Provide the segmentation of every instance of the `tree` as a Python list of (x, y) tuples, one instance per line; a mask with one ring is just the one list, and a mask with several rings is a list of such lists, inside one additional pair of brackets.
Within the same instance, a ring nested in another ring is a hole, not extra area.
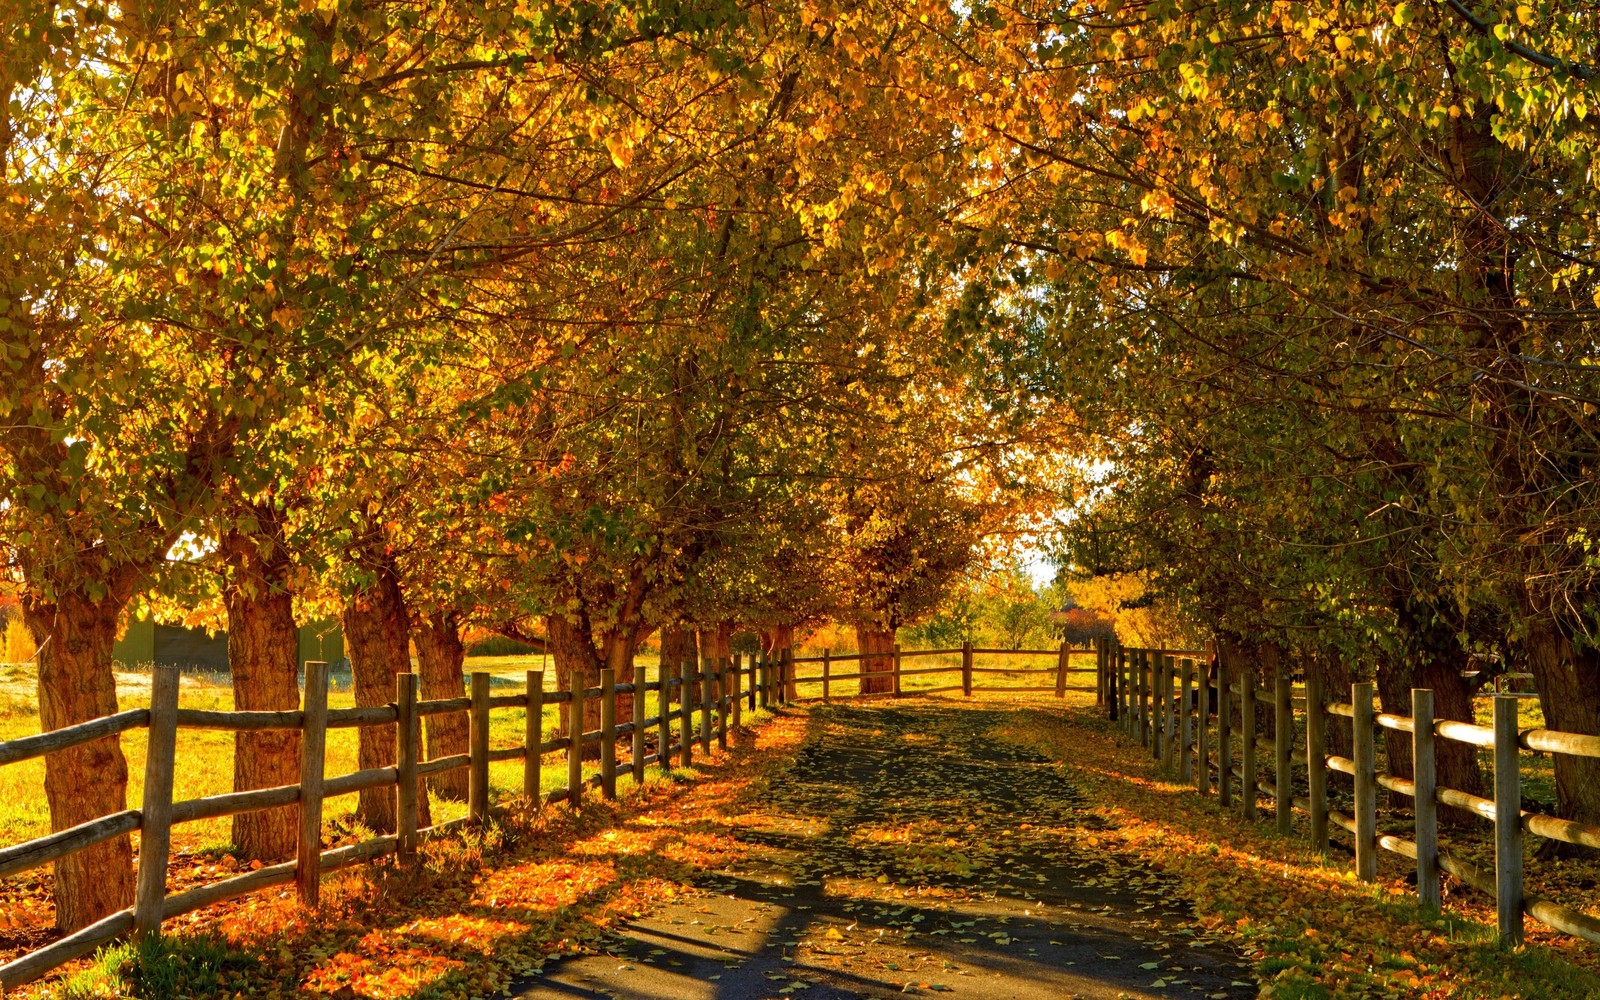
[(990, 575), (985, 582), (985, 591), (982, 601), (982, 621), (1007, 649), (1021, 649), (1032, 641), (1042, 641), (1051, 631), (1053, 609), (1043, 595), (1036, 591), (1030, 578), (1021, 566), (1014, 563)]

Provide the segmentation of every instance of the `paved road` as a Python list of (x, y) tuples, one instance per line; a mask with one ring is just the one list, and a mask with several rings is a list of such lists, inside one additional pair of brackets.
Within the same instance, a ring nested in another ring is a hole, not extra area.
[(702, 874), (699, 893), (621, 928), (600, 953), (558, 961), (512, 991), (519, 1000), (610, 997), (625, 1000), (758, 1000), (791, 996), (814, 1000), (915, 995), (1026, 1000), (1256, 997), (1257, 990), (1237, 956), (1197, 944), (1166, 878), (1084, 842), (1104, 822), (1081, 807), (1060, 764), (988, 739), (985, 734), (1005, 718), (1005, 708), (922, 702), (873, 707), (839, 705), (814, 709), (808, 739), (770, 805), (740, 824), (749, 854), (730, 870)]

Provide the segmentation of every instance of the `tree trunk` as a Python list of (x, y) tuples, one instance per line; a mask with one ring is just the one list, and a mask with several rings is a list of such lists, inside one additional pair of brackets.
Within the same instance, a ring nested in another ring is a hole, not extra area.
[[(781, 661), (784, 651), (793, 649), (793, 625), (779, 625), (762, 635), (763, 648), (774, 660), (775, 664)], [(797, 698), (797, 692), (792, 677), (786, 677), (784, 683), (786, 684), (785, 695), (791, 702)]]
[[(1223, 636), (1219, 643), (1220, 655), (1226, 667), (1229, 686), (1238, 685), (1244, 691), (1246, 673), (1253, 675), (1255, 690), (1261, 690), (1260, 646), (1235, 636)], [(1248, 722), (1259, 733), (1260, 704), (1250, 696), (1230, 691), (1231, 723), (1236, 733)]]
[(700, 655), (700, 662), (710, 661), (714, 663), (720, 654), (718, 650), (718, 637), (715, 629), (699, 629), (697, 635), (697, 639)]
[[(574, 670), (583, 678), (585, 688), (599, 685), (601, 661), (590, 634), (587, 630), (559, 616), (547, 616), (547, 634), (558, 683), (562, 690), (570, 690)], [(586, 698), (584, 702), (583, 726), (585, 732), (596, 730), (600, 727), (601, 706), (599, 698)], [(560, 723), (562, 736), (570, 730), (570, 702), (560, 704)], [(599, 758), (599, 743), (591, 743), (584, 748), (584, 758)]]
[[(118, 588), (98, 601), (70, 591), (51, 604), (30, 600), (24, 604), (25, 621), (39, 650), (39, 704), (42, 731), (51, 731), (118, 712), (111, 654), (119, 617), (128, 595)], [(116, 735), (46, 756), (45, 789), (54, 833), (127, 808), (128, 767)], [(55, 862), (54, 895), (57, 928), (65, 932), (77, 930), (132, 903), (134, 885), (130, 836), (122, 835)]]
[(895, 643), (895, 630), (882, 628), (876, 625), (863, 622), (856, 625), (858, 651), (862, 657), (860, 663), (863, 676), (859, 683), (860, 695), (893, 693), (893, 647)]
[(733, 623), (728, 621), (720, 622), (714, 633), (714, 655), (723, 665), (723, 669), (731, 669), (733, 652), (732, 647)]
[[(425, 700), (461, 699), (467, 691), (464, 670), (465, 648), (460, 636), (459, 617), (455, 612), (435, 612), (419, 618), (413, 636), (416, 648), (420, 675), (421, 697)], [(466, 711), (432, 715), (425, 719), (426, 757), (433, 759), (467, 753), (469, 749), (469, 717)], [(435, 795), (455, 801), (466, 801), (469, 778), (468, 769), (457, 769), (432, 776), (428, 781)]]
[[(287, 581), (288, 561), (274, 544), (231, 531), (222, 540), (229, 573), (223, 593), (227, 616), (228, 657), (236, 711), (295, 710), (299, 705), (298, 638)], [(295, 784), (299, 779), (300, 732), (293, 730), (266, 730), (236, 733), (233, 788), (239, 791)], [(246, 860), (277, 861), (295, 855), (298, 820), (297, 806), (241, 813), (232, 817), (232, 836), (237, 853)]]
[[(1514, 242), (1514, 227), (1498, 214), (1514, 210), (1518, 199), (1503, 197), (1509, 186), (1529, 183), (1518, 153), (1510, 151), (1495, 132), (1495, 108), (1481, 105), (1473, 114), (1453, 118), (1439, 164), (1465, 197), (1456, 243), (1461, 247), (1458, 278), (1467, 291), (1458, 319), (1492, 377), (1473, 380), (1474, 402), (1492, 436), (1487, 457), (1497, 530), (1520, 541), (1511, 552), (1527, 561), (1509, 571), (1523, 581), (1519, 608), (1526, 630), (1523, 645), (1548, 727), (1559, 731), (1600, 735), (1600, 651), (1587, 642), (1579, 647), (1556, 621), (1593, 594), (1565, 590), (1566, 574), (1580, 567), (1551, 561), (1553, 551), (1563, 550), (1576, 560), (1585, 557), (1567, 536), (1568, 501), (1556, 497), (1584, 497), (1571, 488), (1577, 477), (1546, 450), (1553, 443), (1564, 449), (1583, 432), (1580, 426), (1537, 387), (1543, 372), (1530, 371), (1525, 340), (1531, 333), (1517, 281), (1520, 254)], [(1553, 754), (1559, 816), (1579, 822), (1600, 824), (1600, 760)]]
[[(1259, 667), (1259, 671), (1256, 688), (1258, 692), (1274, 693), (1276, 681), (1280, 669), (1287, 669), (1287, 661), (1281, 646), (1277, 642), (1260, 642), (1256, 646), (1256, 661)], [(1256, 708), (1261, 729), (1267, 739), (1275, 741), (1277, 737), (1276, 722), (1276, 713), (1273, 706), (1256, 701)]]
[[(613, 670), (616, 683), (631, 683), (637, 642), (624, 631), (618, 630), (607, 637), (604, 647), (604, 663)], [(615, 717), (619, 723), (629, 720), (632, 715), (632, 699), (634, 695), (627, 693), (617, 693), (615, 697)]]
[[(685, 662), (698, 662), (698, 649), (695, 630), (682, 626), (671, 626), (660, 629), (660, 648), (661, 664), (667, 667), (671, 676), (675, 676), (681, 664)], [(674, 689), (669, 695), (669, 704), (677, 704), (680, 700), (679, 689)]]
[[(1533, 674), (1547, 728), (1557, 731), (1600, 736), (1600, 705), (1594, 692), (1600, 691), (1600, 650), (1588, 645), (1580, 649), (1554, 625), (1538, 621), (1531, 626), (1524, 641), (1529, 671)], [(1557, 753), (1553, 756), (1559, 817), (1583, 823), (1600, 824), (1600, 760)]]
[[(1348, 702), (1351, 696), (1351, 686), (1354, 682), (1354, 673), (1347, 663), (1335, 653), (1325, 652), (1311, 655), (1307, 661), (1308, 677), (1314, 675), (1321, 678), (1325, 699), (1330, 703)], [(1348, 721), (1344, 717), (1328, 715), (1325, 727), (1327, 751), (1329, 755), (1354, 759), (1353, 733)]]
[[(408, 615), (394, 567), (386, 562), (377, 568), (375, 582), (353, 595), (343, 614), (344, 635), (351, 664), (356, 706), (381, 706), (393, 701), (397, 675), (410, 670)], [(387, 725), (358, 727), (358, 767), (364, 769), (394, 766), (396, 759), (395, 726)], [(387, 787), (360, 791), (356, 817), (375, 833), (393, 833), (396, 829), (396, 790)], [(430, 825), (426, 780), (420, 779), (418, 828)]]
[[(1434, 693), (1434, 719), (1475, 723), (1471, 685), (1461, 674), (1464, 657), (1454, 660), (1441, 656), (1427, 660), (1410, 671), (1398, 665), (1382, 667), (1377, 671), (1377, 687), (1381, 705), (1386, 713), (1409, 716), (1411, 712), (1411, 688), (1430, 688)], [(1435, 739), (1437, 786), (1452, 788), (1475, 795), (1484, 795), (1487, 789), (1475, 747), (1452, 740)], [(1414, 776), (1411, 735), (1391, 729), (1383, 729), (1388, 773), (1409, 780)], [(1482, 821), (1471, 813), (1453, 806), (1440, 806), (1438, 812), (1440, 821), (1458, 827), (1475, 826)], [(1390, 791), (1389, 803), (1392, 808), (1412, 808), (1411, 797)]]

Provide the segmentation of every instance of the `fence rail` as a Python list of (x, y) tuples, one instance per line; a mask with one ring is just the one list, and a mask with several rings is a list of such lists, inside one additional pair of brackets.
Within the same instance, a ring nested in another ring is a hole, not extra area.
[[(837, 654), (825, 649), (821, 655), (785, 658), (781, 663), (787, 672), (783, 684), (790, 700), (831, 700), (835, 697), (898, 697), (904, 695), (903, 678), (938, 675), (959, 676), (960, 683), (916, 689), (913, 693), (923, 696), (960, 690), (966, 696), (972, 696), (975, 690), (1007, 693), (1052, 692), (1062, 698), (1067, 691), (1092, 692), (1103, 697), (1103, 686), (1097, 682), (1102, 672), (1095, 647), (1074, 648), (1064, 643), (1053, 649), (1014, 649), (980, 648), (966, 642), (962, 647), (945, 649), (904, 650), (897, 645), (887, 652)], [(975, 657), (980, 656), (1057, 656), (1056, 665), (1048, 667), (975, 666)], [(995, 685), (986, 687), (975, 683), (975, 676), (984, 675), (1053, 676), (1054, 684), (1029, 686)], [(961, 655), (960, 664), (905, 669), (901, 662), (907, 658)], [(847, 673), (833, 672), (835, 664), (868, 661), (888, 662), (888, 669), (872, 670), (860, 669)], [(1096, 674), (1097, 686), (1069, 685), (1066, 678), (1073, 674)], [(846, 681), (859, 682), (858, 691), (848, 695), (836, 692), (833, 685)], [(797, 692), (800, 685), (821, 686), (820, 694), (801, 699)], [(821, 665), (821, 672), (801, 677), (795, 667), (800, 664)], [(1073, 657), (1096, 656), (1096, 666), (1072, 667)]]
[[(162, 921), (258, 890), (294, 883), (302, 906), (317, 908), (321, 874), (393, 854), (409, 862), (422, 842), (467, 826), (481, 825), (507, 808), (490, 802), (489, 763), (523, 759), (522, 798), (533, 808), (564, 801), (578, 809), (588, 788), (615, 799), (618, 770), (625, 766), (637, 784), (645, 779), (647, 766), (691, 766), (695, 749), (710, 755), (713, 741), (723, 749), (742, 725), (742, 712), (789, 701), (781, 683), (787, 653), (756, 657), (746, 671), (739, 656), (660, 670), (654, 682), (637, 666), (630, 681), (617, 682), (611, 669), (602, 670), (599, 686), (585, 687), (579, 674), (567, 691), (545, 692), (543, 671), (528, 671), (520, 694), (490, 695), (490, 674), (472, 673), (469, 697), (420, 701), (416, 674), (397, 674), (395, 701), (387, 705), (329, 709), (327, 663), (307, 662), (303, 708), (291, 711), (204, 711), (178, 708), (178, 670), (156, 667), (151, 706), (0, 744), (0, 765), (27, 760), (135, 729), (150, 731), (142, 808), (123, 811), (0, 850), (0, 877), (39, 868), (117, 836), (140, 832), (134, 905), (0, 966), (0, 993), (15, 989), (126, 934), (158, 934)], [(174, 894), (165, 892), (172, 825), (291, 805), (300, 809), (296, 858)], [(302, 732), (300, 783), (175, 801), (172, 792), (179, 729), (246, 731), (294, 729)], [(396, 832), (326, 851), (321, 844), (323, 803), (330, 798), (385, 786), (396, 790)], [(395, 725), (397, 764), (333, 776), (325, 775), (326, 730), (334, 727)], [(464, 768), (469, 772), (468, 816), (418, 830), (420, 778)], [(457, 711), (469, 714), (469, 752), (420, 761), (420, 718)], [(519, 745), (494, 748), (489, 743), (490, 712), (497, 708), (526, 709), (525, 739)], [(568, 783), (547, 793), (542, 790), (543, 756), (563, 749), (567, 754)], [(543, 707), (570, 703), (566, 734), (544, 740)], [(600, 729), (584, 730), (584, 701), (600, 698)], [(599, 743), (600, 771), (583, 776), (584, 748)], [(616, 697), (634, 694), (631, 719), (616, 720)], [(645, 693), (658, 692), (656, 715), (644, 717)], [(618, 762), (618, 743), (627, 748), (628, 760)], [(646, 737), (655, 733), (655, 751), (647, 753)]]
[[(1380, 849), (1414, 860), (1419, 902), (1434, 911), (1441, 905), (1440, 873), (1450, 874), (1495, 900), (1500, 938), (1513, 944), (1523, 940), (1524, 914), (1560, 931), (1600, 944), (1600, 919), (1524, 890), (1524, 832), (1575, 845), (1600, 848), (1600, 827), (1522, 810), (1520, 750), (1600, 758), (1600, 736), (1517, 727), (1519, 693), (1494, 693), (1491, 726), (1435, 718), (1433, 690), (1413, 689), (1410, 716), (1378, 711), (1371, 682), (1352, 685), (1349, 702), (1327, 701), (1319, 677), (1307, 677), (1303, 698), (1295, 698), (1288, 668), (1280, 668), (1271, 689), (1256, 689), (1257, 671), (1247, 667), (1235, 681), (1223, 661), (1213, 684), (1191, 657), (1106, 644), (1100, 657), (1110, 713), (1124, 731), (1204, 796), (1216, 789), (1221, 805), (1231, 806), (1236, 781), (1241, 816), (1255, 820), (1262, 796), (1272, 799), (1278, 833), (1290, 835), (1295, 811), (1307, 816), (1309, 837), (1320, 852), (1328, 850), (1330, 825), (1348, 832), (1354, 841), (1354, 870), (1361, 881), (1375, 882)], [(1436, 811), (1441, 804), (1489, 821), (1494, 827), (1495, 869), (1490, 874), (1440, 846)], [(1488, 798), (1437, 784), (1437, 742), (1439, 738), (1493, 751), (1493, 796)], [(1376, 735), (1383, 728), (1412, 735), (1411, 779), (1376, 769)], [(1378, 832), (1378, 789), (1413, 799), (1415, 840)], [(1272, 711), (1273, 781), (1257, 777), (1258, 717), (1264, 704)], [(1329, 808), (1328, 774), (1348, 775), (1353, 784), (1354, 815)], [(1350, 720), (1353, 758), (1326, 753), (1329, 719)], [(1307, 796), (1292, 795), (1296, 769), (1305, 775)], [(1303, 717), (1305, 740), (1296, 754), (1297, 709)], [(1235, 712), (1240, 763), (1233, 764)], [(1216, 725), (1216, 756), (1211, 753), (1211, 726)]]

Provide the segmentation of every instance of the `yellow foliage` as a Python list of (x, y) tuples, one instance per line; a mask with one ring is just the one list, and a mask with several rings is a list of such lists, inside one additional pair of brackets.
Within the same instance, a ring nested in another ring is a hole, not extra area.
[(4, 636), (4, 647), (0, 654), (0, 661), (11, 663), (21, 663), (33, 659), (36, 649), (30, 634), (19, 616), (13, 616), (7, 621)]
[(1178, 608), (1167, 602), (1145, 602), (1146, 584), (1142, 574), (1117, 574), (1070, 582), (1067, 589), (1079, 606), (1113, 622), (1118, 640), (1125, 646), (1159, 648), (1199, 648), (1205, 637), (1196, 633)]

